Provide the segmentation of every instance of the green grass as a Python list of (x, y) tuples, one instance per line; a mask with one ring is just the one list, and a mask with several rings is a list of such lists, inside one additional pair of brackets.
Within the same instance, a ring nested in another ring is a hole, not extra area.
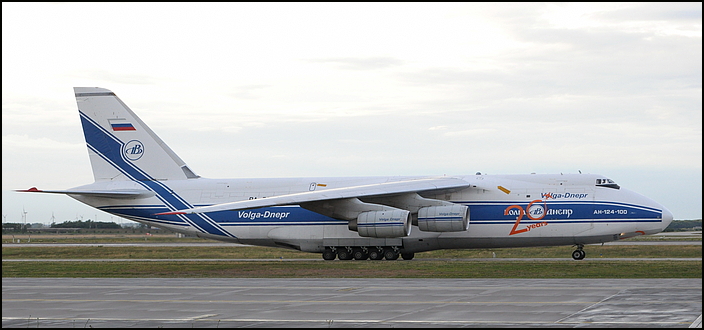
[(157, 262), (40, 262), (2, 262), (2, 278), (11, 277), (158, 277), (181, 278), (252, 278), (406, 278), (701, 278), (701, 261), (536, 261), (445, 261), (441, 260), (383, 261), (324, 261), (232, 261), (218, 262), (210, 261), (188, 262), (163, 261)]
[[(107, 247), (3, 247), (3, 277), (249, 277), (272, 278), (302, 277), (339, 278), (351, 277), (400, 278), (654, 278), (701, 278), (702, 271), (701, 267), (702, 247), (697, 245), (636, 245), (614, 246), (587, 245), (587, 259), (579, 261), (569, 260), (573, 248), (568, 246), (500, 249), (456, 250), (442, 250), (417, 253), (415, 260), (379, 261), (323, 261), (320, 254), (275, 248), (234, 246), (156, 247), (143, 246)], [(130, 262), (116, 261), (55, 262), (5, 261), (13, 259), (164, 259), (157, 262), (135, 261)], [(168, 259), (269, 259), (272, 261), (181, 261)], [(638, 260), (626, 261), (598, 260), (602, 258), (637, 258), (654, 258), (646, 261)], [(502, 260), (502, 258), (563, 258), (554, 260)], [(698, 258), (693, 261), (677, 261), (659, 260), (655, 258)], [(475, 258), (491, 258), (494, 254), (496, 259), (484, 260)], [(312, 259), (294, 261), (289, 259)]]
[[(130, 246), (119, 247), (111, 246), (89, 246), (85, 247), (3, 247), (2, 252), (3, 260), (8, 259), (95, 259), (99, 258), (120, 259), (280, 259), (321, 259), (321, 255), (317, 253), (309, 253), (286, 249), (261, 247), (185, 246), (168, 247)], [(702, 258), (702, 247), (697, 245), (586, 245), (587, 258)], [(416, 258), (454, 259), (471, 258), (514, 258), (570, 258), (574, 248), (569, 246), (541, 247), (523, 248), (439, 250), (417, 253)]]

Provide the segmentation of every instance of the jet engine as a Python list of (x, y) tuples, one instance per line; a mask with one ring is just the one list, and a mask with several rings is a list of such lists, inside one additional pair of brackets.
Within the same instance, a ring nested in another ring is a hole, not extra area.
[(363, 237), (391, 238), (396, 237), (404, 237), (409, 235), (412, 227), (411, 224), (412, 221), (410, 212), (406, 210), (385, 210), (383, 211), (375, 211), (363, 212), (358, 215), (356, 223), (356, 229), (359, 235)]
[(451, 205), (423, 207), (418, 210), (418, 226), (421, 231), (442, 232), (448, 232), (467, 231), (469, 224), (469, 220), (468, 207), (463, 205), (455, 204)]

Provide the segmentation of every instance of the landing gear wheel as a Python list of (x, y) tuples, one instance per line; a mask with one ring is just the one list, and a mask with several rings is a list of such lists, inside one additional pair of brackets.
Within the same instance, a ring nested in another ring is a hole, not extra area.
[(340, 248), (342, 249), (338, 249), (337, 255), (340, 261), (341, 260), (351, 260), (353, 257), (351, 253), (346, 249), (344, 248)]
[(412, 260), (414, 257), (414, 253), (401, 253), (401, 257), (405, 260)]
[(360, 248), (356, 248), (354, 249), (353, 250), (352, 255), (355, 260), (366, 260), (369, 256), (369, 254), (362, 249)]
[(396, 251), (392, 249), (385, 249), (384, 252), (384, 258), (387, 260), (397, 260), (399, 256), (399, 253)]
[(322, 254), (323, 259), (326, 260), (334, 260), (336, 257), (337, 256), (335, 252), (332, 251), (332, 249), (326, 248)]
[(374, 248), (369, 250), (369, 259), (372, 260), (381, 260), (385, 257), (384, 256), (383, 252), (379, 250)]
[(577, 260), (581, 260), (585, 258), (586, 254), (586, 252), (580, 249), (573, 251), (572, 254), (573, 259)]

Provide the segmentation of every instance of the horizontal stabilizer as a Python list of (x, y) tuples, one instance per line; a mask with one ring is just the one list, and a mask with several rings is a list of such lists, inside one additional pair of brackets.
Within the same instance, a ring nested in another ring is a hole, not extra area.
[(92, 190), (88, 191), (76, 190), (40, 190), (35, 187), (25, 190), (15, 190), (18, 192), (52, 193), (55, 194), (80, 195), (93, 196), (97, 197), (112, 198), (129, 198), (133, 199), (140, 198), (145, 198), (149, 197), (154, 196), (153, 192), (145, 190)]
[(316, 202), (329, 200), (364, 197), (373, 197), (416, 192), (421, 192), (467, 188), (470, 184), (462, 179), (447, 177), (441, 178), (418, 179), (340, 188), (290, 194), (257, 199), (226, 203), (162, 213), (157, 213), (157, 215), (186, 214), (212, 212), (230, 210), (238, 210), (285, 205), (295, 205), (308, 202)]

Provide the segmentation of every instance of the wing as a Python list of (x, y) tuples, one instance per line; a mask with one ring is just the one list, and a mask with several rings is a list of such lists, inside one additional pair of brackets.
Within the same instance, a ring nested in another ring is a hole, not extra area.
[(18, 192), (48, 193), (56, 194), (77, 195), (83, 195), (108, 198), (129, 198), (133, 199), (138, 198), (145, 198), (154, 196), (153, 192), (145, 190), (40, 190), (33, 186), (32, 188), (24, 190), (15, 190)]
[(155, 214), (159, 215), (184, 214), (239, 210), (284, 205), (293, 205), (359, 198), (373, 198), (413, 193), (459, 189), (469, 187), (470, 183), (459, 178), (443, 177), (441, 178), (428, 178), (355, 186), (274, 196), (260, 199), (233, 202)]

